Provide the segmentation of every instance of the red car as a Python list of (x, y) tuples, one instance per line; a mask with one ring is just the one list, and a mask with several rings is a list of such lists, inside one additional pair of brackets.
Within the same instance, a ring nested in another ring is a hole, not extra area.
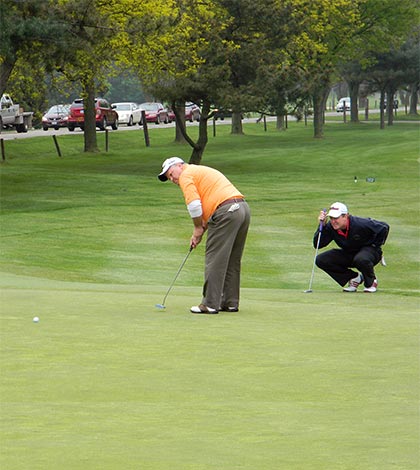
[(191, 102), (187, 102), (185, 105), (185, 119), (191, 122), (196, 121), (200, 121), (201, 113), (200, 108), (195, 104)]
[[(116, 131), (118, 128), (118, 113), (112, 108), (108, 101), (102, 98), (95, 98), (96, 118), (96, 125), (100, 130), (104, 130), (109, 124)], [(83, 99), (75, 99), (71, 106), (67, 124), (69, 131), (73, 131), (77, 126), (84, 130), (84, 108)]]
[(168, 115), (169, 123), (174, 122), (176, 121), (176, 117), (174, 111), (170, 108), (168, 108)]
[(146, 118), (146, 122), (154, 122), (155, 124), (159, 124), (162, 122), (166, 124), (170, 122), (170, 119), (168, 114), (168, 110), (164, 107), (162, 103), (152, 102), (148, 102), (140, 104), (140, 109), (145, 111)]
[(53, 128), (57, 130), (62, 127), (67, 127), (68, 118), (70, 110), (70, 105), (54, 105), (43, 115), (42, 120), (42, 126), (44, 131), (48, 131), (49, 128)]
[[(200, 108), (196, 105), (194, 103), (188, 102), (186, 103), (185, 104), (185, 120), (191, 122), (196, 121), (200, 121), (201, 113)], [(170, 108), (168, 108), (167, 112), (168, 110), (169, 123), (177, 121), (176, 120), (176, 119), (174, 111)]]

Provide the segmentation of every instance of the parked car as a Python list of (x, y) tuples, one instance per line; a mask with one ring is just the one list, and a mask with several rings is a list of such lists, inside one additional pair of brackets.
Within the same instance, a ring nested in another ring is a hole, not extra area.
[(218, 108), (220, 109), (215, 109), (215, 111), (213, 117), (215, 120), (219, 119), (224, 120), (226, 116), (227, 117), (232, 117), (232, 110), (228, 109)]
[(170, 108), (167, 109), (168, 113), (169, 123), (174, 122), (176, 121), (176, 117), (174, 111)]
[[(393, 102), (393, 109), (398, 109), (399, 103), (400, 102), (396, 99), (394, 99)], [(386, 109), (387, 105), (387, 101), (385, 97), (384, 104), (384, 109)]]
[(127, 126), (131, 126), (135, 124), (140, 124), (141, 120), (141, 110), (138, 104), (131, 102), (122, 102), (118, 103), (114, 103), (110, 106), (117, 111), (118, 115), (118, 120), (119, 124), (126, 124)]
[[(119, 118), (118, 113), (112, 108), (108, 101), (102, 98), (95, 98), (96, 120), (96, 125), (100, 130), (104, 130), (109, 124), (114, 130), (118, 130)], [(70, 113), (68, 119), (68, 127), (69, 131), (73, 131), (77, 126), (84, 130), (84, 106), (83, 99), (75, 99), (70, 108)]]
[[(185, 106), (185, 120), (191, 122), (200, 120), (201, 114), (200, 108), (196, 105), (192, 103), (186, 103)], [(167, 109), (168, 113), (169, 123), (174, 122), (176, 121), (176, 117), (174, 111), (170, 108)]]
[(200, 120), (201, 112), (199, 107), (195, 104), (191, 102), (187, 102), (185, 105), (185, 119), (191, 122)]
[(67, 127), (70, 110), (70, 105), (65, 105), (59, 104), (61, 105), (57, 105), (51, 106), (49, 110), (43, 115), (42, 120), (42, 126), (44, 131), (48, 131), (49, 128), (53, 128), (57, 130), (62, 127)]
[(344, 97), (340, 99), (336, 107), (336, 112), (344, 112), (344, 105), (346, 111), (350, 111), (351, 107), (351, 102), (350, 97)]
[(140, 104), (140, 109), (145, 111), (146, 118), (146, 122), (154, 122), (155, 124), (159, 124), (162, 122), (166, 124), (170, 122), (168, 114), (168, 110), (164, 107), (162, 103), (154, 102), (148, 102)]

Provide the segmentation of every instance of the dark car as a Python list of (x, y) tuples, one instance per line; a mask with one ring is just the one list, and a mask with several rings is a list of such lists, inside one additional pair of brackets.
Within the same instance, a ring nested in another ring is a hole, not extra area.
[(140, 104), (140, 109), (145, 111), (146, 122), (153, 122), (156, 124), (164, 123), (166, 124), (170, 122), (170, 119), (168, 114), (168, 110), (164, 107), (162, 103), (154, 102), (148, 102)]
[(226, 118), (232, 117), (233, 112), (229, 109), (225, 109), (221, 108), (222, 109), (216, 109), (215, 108), (213, 117), (215, 120), (219, 119), (223, 120)]
[(42, 126), (44, 131), (48, 131), (49, 128), (53, 128), (57, 130), (62, 127), (67, 127), (68, 119), (70, 111), (70, 105), (54, 105), (43, 115), (42, 120)]
[(185, 105), (185, 119), (191, 122), (196, 121), (200, 121), (201, 113), (200, 109), (196, 104), (189, 102), (188, 101)]
[[(394, 99), (393, 102), (393, 109), (398, 109), (399, 103), (400, 102), (396, 99)], [(384, 103), (384, 109), (388, 108), (387, 107), (387, 101), (385, 98)]]
[[(102, 98), (95, 98), (96, 120), (96, 126), (101, 130), (105, 130), (106, 127), (110, 125), (114, 130), (118, 130), (118, 113), (113, 109), (108, 101)], [(75, 99), (70, 108), (70, 114), (68, 118), (68, 127), (69, 131), (73, 131), (77, 126), (84, 130), (84, 106), (83, 99)]]

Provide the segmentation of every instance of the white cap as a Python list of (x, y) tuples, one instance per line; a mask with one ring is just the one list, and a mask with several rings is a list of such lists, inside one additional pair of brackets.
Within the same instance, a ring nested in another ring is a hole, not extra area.
[(167, 176), (166, 178), (166, 173), (169, 169), (172, 166), (179, 163), (185, 163), (181, 158), (177, 157), (170, 157), (163, 162), (162, 166), (162, 170), (160, 174), (158, 176), (159, 180), (163, 181), (163, 182), (168, 180)]
[(330, 217), (336, 218), (344, 214), (347, 214), (348, 212), (347, 206), (345, 204), (338, 202), (334, 202), (336, 203), (332, 204), (327, 215)]

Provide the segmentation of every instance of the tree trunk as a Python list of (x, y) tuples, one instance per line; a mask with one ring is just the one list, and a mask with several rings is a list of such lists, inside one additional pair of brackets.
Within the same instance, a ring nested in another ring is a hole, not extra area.
[(418, 114), (417, 110), (418, 100), (418, 96), (419, 84), (418, 82), (413, 84), (410, 87), (410, 107), (409, 114), (416, 115)]
[(177, 123), (177, 128), (182, 135), (184, 140), (193, 148), (189, 163), (196, 164), (200, 164), (202, 156), (208, 141), (208, 131), (207, 126), (210, 110), (210, 103), (205, 101), (203, 103), (201, 115), (199, 123), (199, 134), (197, 142), (194, 142), (188, 134), (186, 130), (185, 119), (185, 108), (180, 113), (180, 108), (173, 106), (173, 110), (175, 114)]
[(326, 102), (328, 97), (330, 87), (325, 85), (324, 87), (320, 86), (313, 94), (314, 118), (314, 138), (323, 138), (324, 121), (325, 111)]
[(243, 113), (234, 111), (232, 114), (231, 134), (241, 135), (245, 134), (243, 133), (242, 118), (242, 114)]
[(388, 89), (386, 94), (387, 100), (386, 112), (387, 114), (387, 122), (388, 126), (392, 126), (393, 125), (394, 117), (394, 99), (395, 91), (397, 90), (392, 89)]
[(351, 100), (350, 121), (353, 123), (357, 123), (359, 122), (359, 118), (358, 113), (359, 113), (358, 104), (358, 98), (360, 83), (355, 81), (350, 81), (348, 82), (349, 90), (349, 95)]
[(95, 87), (93, 79), (89, 79), (83, 84), (84, 88), (83, 98), (84, 100), (83, 104), (84, 108), (84, 152), (98, 152), (99, 150), (97, 145), (96, 126), (96, 118), (95, 101)]
[[(183, 125), (185, 129), (185, 104), (182, 106), (177, 107), (176, 119), (175, 138), (175, 142), (183, 144), (186, 143), (186, 140), (179, 124), (179, 119), (183, 120)], [(174, 105), (173, 108), (171, 109), (174, 109)]]
[(286, 128), (285, 115), (283, 114), (281, 115), (277, 115), (276, 120), (276, 129), (278, 130), (282, 130), (282, 131), (286, 130)]
[(384, 110), (385, 94), (384, 90), (379, 90), (381, 91), (380, 98), (380, 129), (384, 129), (385, 127)]

